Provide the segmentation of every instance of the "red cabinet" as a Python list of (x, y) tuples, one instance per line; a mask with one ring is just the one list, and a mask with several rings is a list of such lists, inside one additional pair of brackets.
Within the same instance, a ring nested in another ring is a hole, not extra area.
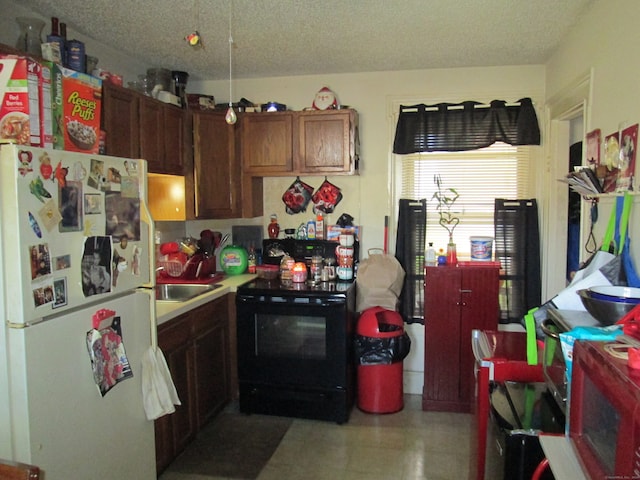
[(462, 412), (470, 412), (474, 393), (474, 358), (471, 345), (471, 333), (473, 329), (496, 330), (499, 316), (498, 292), (499, 284), (499, 267), (491, 265), (476, 265), (460, 267), (426, 267), (425, 286), (425, 354), (423, 400), (423, 410)]

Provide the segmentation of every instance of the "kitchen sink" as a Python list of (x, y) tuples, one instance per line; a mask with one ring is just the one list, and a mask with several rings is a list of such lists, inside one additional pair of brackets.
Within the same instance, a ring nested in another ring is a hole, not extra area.
[(221, 284), (164, 284), (155, 286), (156, 296), (156, 301), (173, 302), (183, 302), (213, 291), (222, 286)]

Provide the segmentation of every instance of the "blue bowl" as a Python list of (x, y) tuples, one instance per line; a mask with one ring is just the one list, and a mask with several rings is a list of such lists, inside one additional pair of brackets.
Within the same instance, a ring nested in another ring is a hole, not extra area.
[(635, 304), (640, 304), (640, 288), (617, 286), (595, 286), (588, 289), (591, 298), (622, 303)]

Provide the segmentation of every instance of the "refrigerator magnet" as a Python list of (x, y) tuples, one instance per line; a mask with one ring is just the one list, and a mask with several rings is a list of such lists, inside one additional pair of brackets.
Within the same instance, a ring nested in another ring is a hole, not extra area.
[(25, 176), (29, 173), (33, 171), (31, 166), (32, 158), (32, 153), (21, 149), (18, 153), (18, 158), (20, 165), (18, 168), (19, 173), (23, 176)]
[(52, 199), (47, 201), (41, 209), (37, 213), (41, 223), (48, 232), (51, 232), (58, 224), (62, 218), (57, 205), (55, 201)]
[(51, 194), (45, 188), (41, 177), (38, 177), (31, 181), (29, 185), (30, 191), (37, 199), (43, 203), (45, 203), (46, 199), (51, 198)]
[(53, 288), (54, 296), (52, 308), (58, 308), (67, 305), (67, 282), (66, 277), (62, 277), (54, 280), (53, 284)]
[(37, 221), (31, 212), (28, 212), (30, 226), (38, 238), (42, 238), (42, 232), (39, 225)]

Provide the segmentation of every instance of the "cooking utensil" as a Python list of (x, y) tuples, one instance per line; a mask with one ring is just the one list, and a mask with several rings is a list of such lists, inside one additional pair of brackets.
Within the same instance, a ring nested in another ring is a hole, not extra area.
[(218, 248), (222, 248), (226, 243), (230, 237), (230, 234), (225, 234), (221, 239), (217, 247)]

